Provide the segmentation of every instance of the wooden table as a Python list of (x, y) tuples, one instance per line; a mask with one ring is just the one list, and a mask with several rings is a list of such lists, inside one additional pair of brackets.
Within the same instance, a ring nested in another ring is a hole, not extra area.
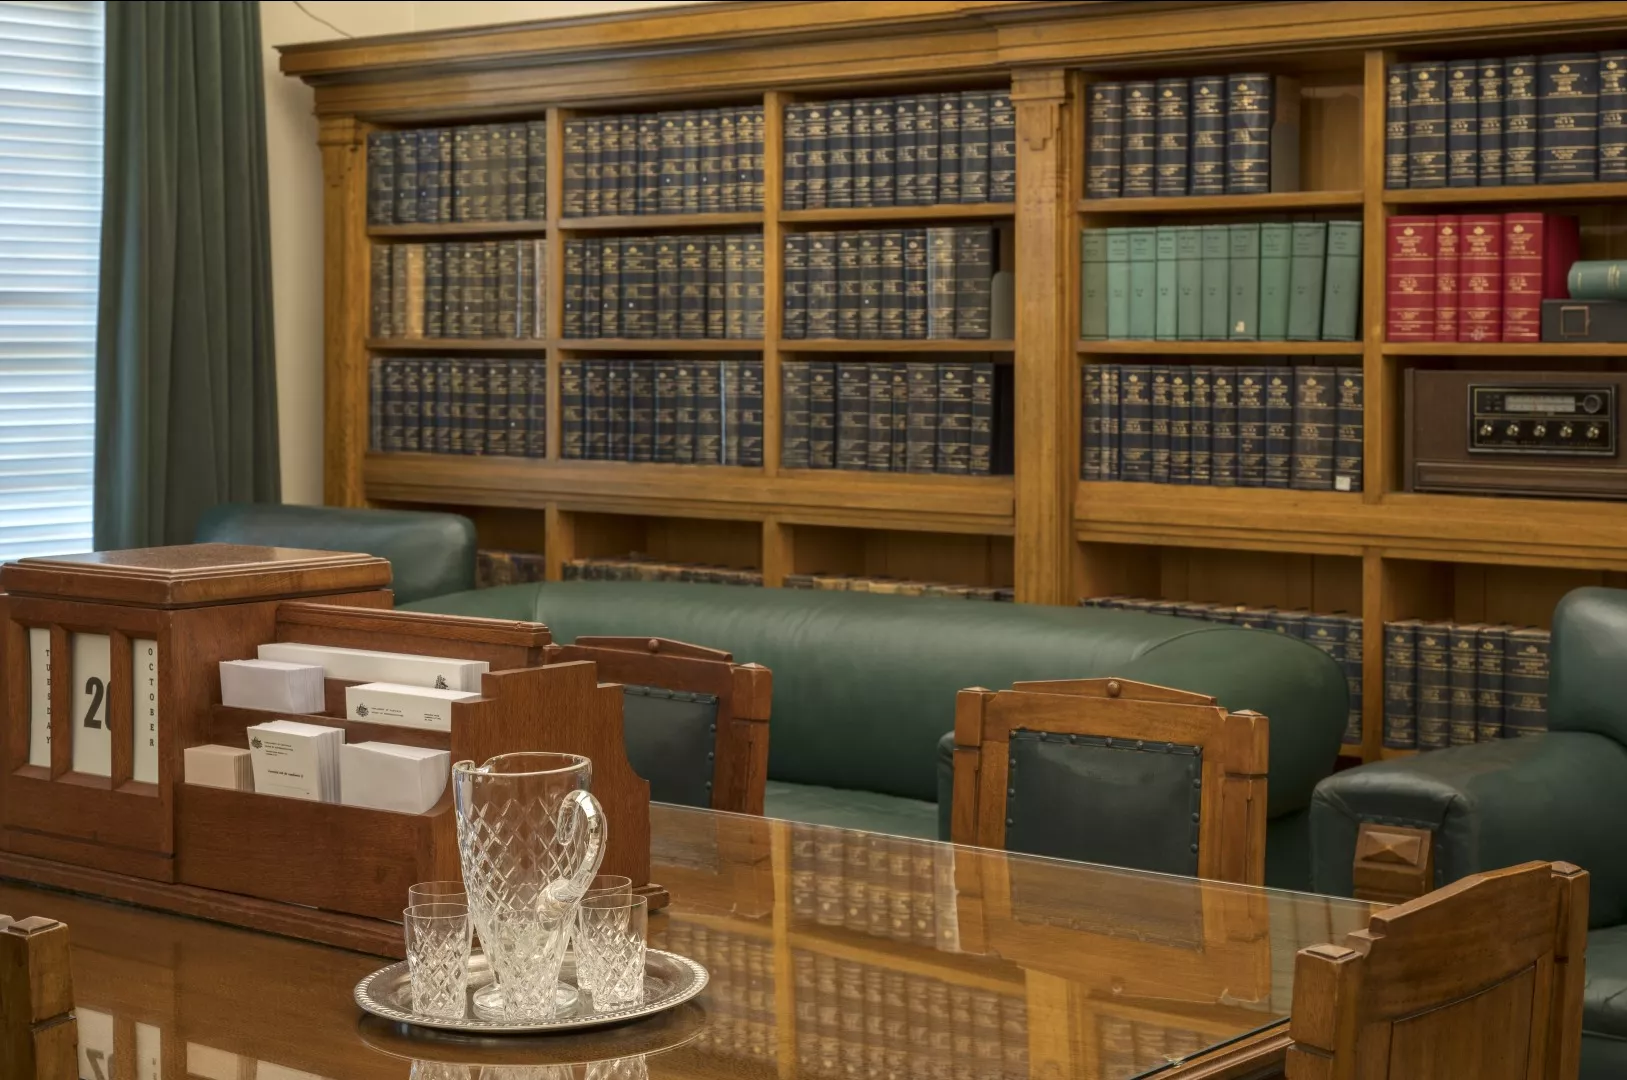
[(555, 1080), (623, 1077), (983, 1080), (987, 1078), (1254, 1077), (1282, 1060), (1295, 951), (1364, 926), (1371, 904), (1283, 893), (657, 805), (652, 813), (655, 879), (671, 889), (672, 906), (651, 920), (652, 943), (694, 956), (709, 968), (712, 982), (694, 1003), (644, 1024), (548, 1040), (484, 1041), (407, 1034), (359, 1014), (350, 997), (356, 981), (382, 964), (378, 958), (19, 885), (0, 885), (0, 913), (58, 918), (71, 927), (82, 1080)]

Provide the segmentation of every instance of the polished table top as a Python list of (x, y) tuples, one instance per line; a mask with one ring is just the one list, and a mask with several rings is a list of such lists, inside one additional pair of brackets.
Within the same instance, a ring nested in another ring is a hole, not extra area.
[(659, 805), (652, 807), (653, 879), (671, 890), (672, 905), (651, 920), (651, 943), (697, 958), (712, 979), (698, 999), (660, 1018), (599, 1032), (543, 1039), (477, 1040), (407, 1031), (362, 1015), (351, 999), (355, 982), (384, 963), (378, 958), (19, 885), (0, 885), (0, 913), (54, 917), (70, 925), (83, 1080), (516, 1080), (618, 1077), (997, 1080), (1240, 1075), (1239, 1063), (1280, 1059), (1297, 950), (1363, 927), (1373, 906), (1343, 899), (1276, 892)]

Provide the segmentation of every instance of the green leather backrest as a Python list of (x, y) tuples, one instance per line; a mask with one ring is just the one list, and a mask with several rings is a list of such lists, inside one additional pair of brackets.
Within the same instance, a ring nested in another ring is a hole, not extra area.
[(194, 538), (196, 542), (220, 542), (335, 551), (357, 551), (388, 559), (392, 568), (392, 587), (397, 605), (474, 588), (476, 541), (473, 522), (456, 514), (271, 504), (224, 504), (209, 509), (201, 518)]
[(717, 704), (716, 696), (625, 684), (623, 712), (624, 736), (628, 760), (636, 772), (650, 783), (651, 800), (703, 808), (711, 808), (715, 760)]
[(1209, 694), (1230, 710), (1255, 709), (1270, 718), (1269, 814), (1273, 817), (1307, 806), (1312, 788), (1335, 764), (1346, 718), (1346, 684), (1339, 666), (1316, 648), (1283, 635), (1138, 612), (805, 590), (759, 589), (684, 583), (564, 582), (518, 585), (436, 598), (413, 606), (420, 610), (544, 621), (559, 642), (585, 635), (657, 636), (730, 651), (738, 662), (760, 662), (774, 673), (769, 772), (772, 779), (880, 792), (931, 801), (936, 798), (934, 746), (953, 721), (956, 691), (974, 685), (1001, 689), (1023, 680), (1117, 676)]
[(1557, 605), (1554, 615), (1547, 719), (1551, 730), (1587, 731), (1605, 735), (1627, 746), (1627, 590), (1585, 586), (1568, 593)]

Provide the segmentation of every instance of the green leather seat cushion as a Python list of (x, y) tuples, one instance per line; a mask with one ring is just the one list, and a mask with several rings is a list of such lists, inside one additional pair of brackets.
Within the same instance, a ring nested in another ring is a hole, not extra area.
[(936, 798), (934, 744), (953, 723), (955, 693), (966, 686), (1006, 687), (1021, 680), (1117, 676), (1212, 694), (1228, 709), (1255, 709), (1271, 718), (1269, 816), (1286, 815), (1307, 805), (1314, 784), (1332, 770), (1346, 719), (1346, 683), (1337, 664), (1306, 643), (1266, 632), (1134, 612), (801, 590), (759, 589), (684, 583), (562, 582), (518, 585), (437, 597), (410, 606), (418, 610), (543, 621), (561, 642), (585, 635), (659, 636), (731, 651), (737, 660), (762, 663), (775, 675), (769, 772), (771, 780), (895, 796), (926, 803)]
[(851, 790), (770, 780), (765, 789), (765, 815), (771, 818), (931, 840), (938, 839), (937, 807), (935, 803), (859, 790)]
[(1583, 1004), (1583, 1030), (1627, 1040), (1627, 924), (1591, 931), (1587, 938), (1586, 976)]

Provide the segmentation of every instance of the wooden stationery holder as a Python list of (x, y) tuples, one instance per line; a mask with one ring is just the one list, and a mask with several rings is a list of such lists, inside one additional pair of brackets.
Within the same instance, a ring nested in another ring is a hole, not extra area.
[[(332, 602), (267, 600), (153, 613), (59, 597), (0, 595), (7, 685), (0, 801), (0, 874), (384, 955), (402, 955), (399, 918), (411, 883), (460, 877), (451, 789), (425, 814), (408, 814), (186, 784), (180, 764), (185, 747), (208, 743), (247, 746), (245, 728), (288, 714), (219, 704), (219, 660), (250, 657), (268, 640), (486, 661), (481, 698), (452, 704), (451, 732), (404, 728), (345, 718), (345, 680), (327, 679), (325, 711), (297, 719), (345, 729), (347, 742), (384, 741), (450, 750), (453, 762), (533, 749), (578, 754), (594, 761), (593, 792), (605, 809), (610, 830), (602, 872), (627, 875), (659, 907), (666, 891), (649, 883), (649, 789), (625, 758), (620, 687), (599, 683), (593, 662), (543, 664), (551, 638), (542, 624), (391, 611), (388, 592), (359, 594), (371, 607)], [(154, 739), (160, 755), (157, 784), (130, 780), (129, 753), (116, 748), (135, 736), (130, 667), (115, 664), (107, 692), (115, 754), (108, 779), (72, 770), (78, 699), (68, 694), (81, 672), (50, 680), (51, 770), (31, 765), (31, 628), (49, 623), (56, 656), (70, 655), (69, 635), (114, 631), (113, 656), (128, 655), (130, 633), (156, 634)], [(149, 560), (191, 555), (196, 566), (198, 548), (154, 549)], [(73, 585), (72, 575), (46, 574), (37, 587)], [(294, 576), (280, 583), (295, 596), (311, 594)], [(13, 588), (19, 578), (12, 563), (0, 582)], [(216, 549), (216, 560), (240, 556)]]

